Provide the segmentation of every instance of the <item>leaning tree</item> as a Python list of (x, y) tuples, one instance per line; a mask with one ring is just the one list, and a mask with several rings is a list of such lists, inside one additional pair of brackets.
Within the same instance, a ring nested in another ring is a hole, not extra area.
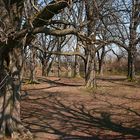
[(2, 137), (6, 135), (13, 137), (19, 136), (19, 134), (25, 135), (28, 131), (23, 127), (20, 117), (20, 90), (21, 84), (22, 68), (24, 56), (22, 51), (24, 47), (28, 45), (35, 39), (35, 35), (39, 33), (44, 33), (47, 35), (53, 35), (60, 36), (69, 34), (73, 34), (77, 35), (78, 34), (77, 30), (73, 28), (69, 28), (62, 30), (51, 30), (49, 25), (58, 23), (51, 20), (53, 16), (61, 12), (65, 7), (69, 6), (69, 0), (56, 0), (49, 3), (43, 8), (40, 10), (38, 10), (34, 3), (32, 3), (32, 7), (38, 11), (36, 14), (34, 14), (27, 16), (27, 12), (29, 12), (27, 6), (28, 1), (22, 0), (0, 0), (0, 57), (0, 136)]

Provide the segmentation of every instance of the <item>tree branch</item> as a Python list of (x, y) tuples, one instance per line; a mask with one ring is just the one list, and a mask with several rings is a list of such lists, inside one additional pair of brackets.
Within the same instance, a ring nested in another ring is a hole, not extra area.
[(59, 55), (63, 55), (70, 56), (77, 55), (80, 56), (85, 62), (85, 57), (81, 54), (78, 52), (61, 52), (53, 51), (55, 52), (50, 51), (46, 51), (46, 53), (50, 54)]
[(34, 27), (38, 27), (42, 26), (46, 24), (47, 23), (43, 21), (45, 20), (49, 20), (50, 19), (55, 15), (61, 12), (61, 10), (68, 6), (68, 0), (62, 0), (57, 2), (55, 1), (54, 1), (50, 3), (41, 11), (33, 18), (32, 22)]

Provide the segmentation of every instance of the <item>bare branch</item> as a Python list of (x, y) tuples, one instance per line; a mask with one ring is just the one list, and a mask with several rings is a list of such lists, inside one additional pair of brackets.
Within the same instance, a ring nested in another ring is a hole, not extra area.
[(54, 1), (49, 4), (40, 12), (33, 18), (32, 22), (35, 27), (37, 27), (45, 25), (45, 22), (42, 20), (47, 20), (51, 19), (54, 15), (60, 13), (62, 9), (63, 9), (68, 6), (68, 4), (66, 0), (64, 0), (56, 2)]

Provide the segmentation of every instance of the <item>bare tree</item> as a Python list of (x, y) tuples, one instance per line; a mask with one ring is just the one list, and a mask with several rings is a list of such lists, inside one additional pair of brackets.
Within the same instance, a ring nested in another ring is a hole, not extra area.
[(103, 21), (106, 30), (107, 30), (111, 37), (112, 38), (108, 39), (108, 42), (113, 43), (114, 43), (120, 47), (123, 47), (128, 53), (128, 73), (127, 75), (130, 80), (136, 79), (135, 78), (135, 58), (137, 50), (136, 48), (140, 39), (138, 31), (138, 27), (140, 23), (139, 15), (140, 7), (140, 1), (138, 0), (134, 0), (126, 1), (128, 0), (123, 0), (121, 1), (113, 1), (115, 2), (110, 5), (112, 5), (111, 7), (107, 7), (108, 11), (111, 11), (105, 16), (108, 17), (107, 19), (103, 17), (102, 21)]
[(69, 34), (77, 34), (77, 31), (72, 29), (67, 29), (63, 31), (59, 30), (52, 30), (46, 26), (49, 24), (50, 26), (49, 19), (50, 19), (56, 14), (58, 14), (61, 10), (68, 6), (69, 1), (65, 0), (59, 1), (54, 1), (49, 4), (41, 10), (39, 11), (37, 15), (33, 15), (33, 18), (27, 17), (26, 18), (26, 14), (28, 9), (25, 8), (26, 3), (24, 0), (18, 1), (0, 0), (0, 16), (1, 14), (0, 23), (1, 21), (0, 30), (0, 95), (1, 93), (0, 102), (0, 131), (1, 137), (2, 137), (7, 134), (8, 134), (12, 137), (19, 137), (18, 133), (23, 135), (27, 132), (28, 132), (23, 126), (21, 122), (20, 115), (20, 84), (21, 86), (20, 74), (22, 67), (22, 53), (21, 49), (26, 45), (30, 44), (30, 43), (34, 37), (33, 36), (38, 33), (44, 33), (50, 35), (50, 34), (59, 36)]
[[(30, 45), (36, 36), (36, 34), (44, 33), (46, 37), (47, 35), (59, 36), (63, 36), (72, 34), (78, 36), (80, 41), (84, 43), (85, 52), (85, 56), (82, 55), (76, 52), (67, 54), (62, 52), (52, 52), (52, 50), (46, 50), (42, 53), (43, 55), (42, 63), (44, 66), (49, 62), (51, 54), (62, 55), (76, 55), (80, 56), (84, 59), (85, 65), (85, 73), (86, 85), (89, 87), (93, 87), (96, 85), (95, 76), (95, 59), (96, 53), (100, 48), (105, 46), (108, 44), (114, 43), (124, 48), (128, 51), (128, 78), (133, 79), (135, 74), (134, 63), (135, 61), (136, 47), (140, 40), (138, 32), (138, 27), (140, 22), (139, 18), (140, 4), (140, 0), (133, 0), (129, 1), (123, 0), (121, 2), (121, 6), (115, 1), (107, 0), (102, 0), (98, 1), (94, 0), (86, 0), (81, 3), (86, 5), (82, 8), (86, 11), (79, 14), (82, 16), (79, 16), (87, 22), (74, 22), (77, 24), (73, 24), (72, 15), (66, 14), (68, 20), (64, 20), (63, 18), (59, 20), (54, 17), (67, 7), (70, 7), (72, 0), (61, 0), (47, 1), (45, 7), (41, 6), (37, 6), (39, 1), (21, 0), (22, 1), (16, 0), (0, 0), (0, 66), (0, 121), (0, 133), (2, 137), (7, 134), (13, 137), (17, 136), (20, 134), (25, 134), (26, 130), (23, 126), (20, 117), (20, 98), (21, 76), (21, 72), (23, 64), (23, 48)], [(104, 30), (112, 37), (105, 40), (102, 38), (98, 39), (100, 27), (104, 27)], [(129, 15), (129, 21), (125, 19), (124, 15), (125, 15)], [(49, 61), (43, 62), (46, 58), (46, 53)], [(63, 12), (65, 14), (68, 10)], [(57, 26), (61, 24), (64, 26)], [(52, 64), (52, 60), (50, 64)]]

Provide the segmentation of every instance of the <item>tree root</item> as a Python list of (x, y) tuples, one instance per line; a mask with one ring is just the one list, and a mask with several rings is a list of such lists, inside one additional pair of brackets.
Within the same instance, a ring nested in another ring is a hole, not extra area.
[[(33, 136), (32, 133), (21, 124), (18, 124), (15, 129), (14, 127), (9, 125), (5, 127), (5, 131), (4, 129), (3, 131), (1, 127), (0, 136), (0, 140), (7, 140), (5, 139), (10, 138), (12, 140), (33, 140)], [(7, 135), (7, 131), (8, 129), (8, 133)], [(7, 127), (9, 128), (6, 128)]]

